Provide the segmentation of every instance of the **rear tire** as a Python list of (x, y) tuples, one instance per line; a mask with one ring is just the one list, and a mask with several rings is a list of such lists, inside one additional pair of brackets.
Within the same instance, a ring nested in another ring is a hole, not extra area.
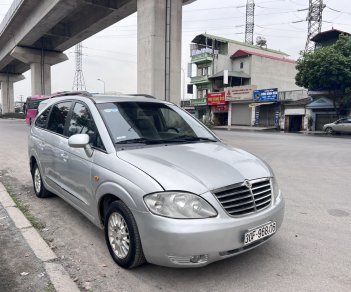
[(36, 163), (33, 165), (32, 172), (32, 178), (34, 190), (35, 193), (38, 198), (46, 198), (52, 196), (52, 195), (45, 187), (43, 183), (42, 177), (38, 166)]
[(116, 201), (111, 203), (105, 216), (104, 225), (105, 240), (113, 260), (120, 266), (127, 269), (131, 269), (141, 265), (146, 262), (143, 252), (137, 225), (132, 213), (124, 203), (120, 201)]

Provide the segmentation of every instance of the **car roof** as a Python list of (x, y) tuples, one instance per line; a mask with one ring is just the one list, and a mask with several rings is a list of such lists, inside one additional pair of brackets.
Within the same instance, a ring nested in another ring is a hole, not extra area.
[(144, 95), (140, 94), (141, 95), (115, 95), (117, 96), (111, 95), (92, 95), (90, 98), (96, 103), (118, 102), (152, 102), (163, 103), (166, 101), (159, 100), (153, 97), (148, 95)]
[(126, 94), (110, 95), (92, 94), (88, 92), (62, 92), (55, 94), (50, 97), (50, 100), (77, 99), (87, 98), (91, 100), (95, 103), (98, 104), (112, 102), (144, 102), (165, 103), (170, 104), (170, 102), (163, 101), (156, 98), (150, 95), (144, 94)]

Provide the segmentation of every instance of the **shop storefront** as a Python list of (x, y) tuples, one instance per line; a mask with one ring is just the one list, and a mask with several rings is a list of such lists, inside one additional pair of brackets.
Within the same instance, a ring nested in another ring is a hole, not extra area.
[(329, 99), (325, 97), (322, 97), (306, 105), (306, 108), (309, 113), (309, 117), (310, 115), (312, 119), (312, 129), (316, 131), (322, 131), (323, 129), (324, 124), (330, 123), (335, 121), (339, 118), (335, 110), (333, 102)]
[(210, 108), (212, 117), (212, 121), (213, 121), (215, 125), (227, 125), (228, 119), (228, 109), (229, 109), (227, 100), (226, 102), (225, 99), (225, 93), (223, 92), (219, 92), (215, 93), (208, 93), (207, 98), (207, 103)]
[(273, 88), (270, 89), (255, 90), (253, 94), (253, 100), (254, 102), (249, 105), (254, 109), (255, 113), (255, 120), (254, 125), (260, 127), (279, 127), (281, 107), (278, 101), (278, 88)]
[(203, 121), (206, 117), (207, 115), (209, 118), (210, 110), (209, 112), (209, 108), (207, 105), (207, 98), (199, 98), (195, 99), (191, 99), (190, 102), (190, 106), (194, 107), (194, 116), (199, 119)]
[(248, 106), (252, 103), (253, 92), (258, 88), (254, 85), (249, 85), (245, 86), (237, 86), (233, 87), (225, 88), (225, 101), (229, 102), (228, 121), (228, 125), (245, 125), (250, 126), (252, 123), (252, 108)]
[(283, 126), (285, 132), (295, 132), (304, 131), (308, 129), (308, 116), (306, 115), (306, 111), (305, 106), (312, 100), (309, 98), (305, 98), (299, 100), (286, 102), (283, 104), (284, 110), (284, 115), (282, 116), (283, 120), (282, 121), (283, 123), (282, 128)]

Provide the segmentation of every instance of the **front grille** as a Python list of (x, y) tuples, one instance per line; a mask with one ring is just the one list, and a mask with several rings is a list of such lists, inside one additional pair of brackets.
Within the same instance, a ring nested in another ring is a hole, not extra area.
[(225, 210), (229, 214), (232, 216), (241, 216), (253, 213), (258, 212), (268, 207), (271, 203), (272, 197), (270, 179), (268, 178), (246, 181), (246, 182), (250, 182), (245, 184), (245, 182), (212, 191)]

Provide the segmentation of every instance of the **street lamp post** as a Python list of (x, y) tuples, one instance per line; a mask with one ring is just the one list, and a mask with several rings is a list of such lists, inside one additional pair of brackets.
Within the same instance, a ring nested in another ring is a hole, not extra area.
[(103, 91), (105, 95), (105, 81), (99, 78), (97, 80), (102, 82), (103, 84), (104, 91)]

